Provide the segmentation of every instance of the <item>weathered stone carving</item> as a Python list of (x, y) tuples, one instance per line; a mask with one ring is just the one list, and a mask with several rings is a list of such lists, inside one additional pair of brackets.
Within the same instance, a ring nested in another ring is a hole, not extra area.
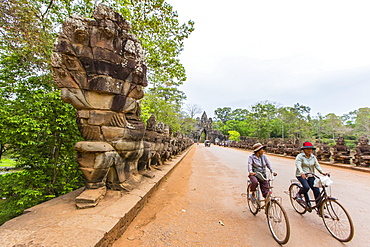
[(333, 146), (333, 155), (334, 163), (339, 163), (350, 164), (350, 161), (352, 157), (350, 155), (350, 151), (349, 147), (345, 145), (344, 138), (339, 136), (336, 142), (336, 145)]
[(141, 181), (137, 165), (139, 159), (144, 152), (144, 124), (140, 119), (140, 110), (138, 100), (144, 96), (142, 87), (147, 86), (145, 58), (139, 40), (130, 32), (130, 24), (111, 8), (101, 4), (95, 10), (93, 14), (94, 19), (86, 18), (75, 15), (66, 20), (56, 42), (52, 59), (53, 74), (55, 83), (61, 90), (61, 96), (64, 101), (73, 105), (77, 110), (77, 123), (80, 131), (85, 141), (76, 143), (76, 148), (80, 168), (86, 180), (86, 189), (76, 200), (77, 206), (81, 208), (95, 206), (104, 195), (107, 186), (113, 189), (129, 191)]
[(357, 146), (356, 147), (356, 151), (355, 158), (353, 161), (356, 165), (361, 166), (370, 166), (370, 152), (369, 139), (365, 136), (360, 136), (358, 140), (359, 142)]
[(316, 154), (318, 160), (323, 161), (330, 161), (331, 154), (330, 150), (330, 146), (326, 143), (317, 143), (316, 146), (317, 147)]
[(291, 140), (287, 140), (289, 141), (286, 141), (285, 148), (285, 153), (287, 156), (291, 156), (293, 155), (294, 147), (295, 147)]

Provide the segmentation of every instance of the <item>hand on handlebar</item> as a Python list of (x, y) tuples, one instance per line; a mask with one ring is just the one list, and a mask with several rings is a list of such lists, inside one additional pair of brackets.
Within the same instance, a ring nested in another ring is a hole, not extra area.
[(306, 179), (307, 178), (305, 173), (301, 173), (301, 177), (304, 179)]
[(257, 174), (258, 173), (252, 172), (248, 175), (253, 176)]

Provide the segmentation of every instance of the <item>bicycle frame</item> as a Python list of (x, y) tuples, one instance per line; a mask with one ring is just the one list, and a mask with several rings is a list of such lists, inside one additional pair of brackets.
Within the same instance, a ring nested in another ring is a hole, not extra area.
[[(325, 185), (321, 184), (321, 190), (318, 198), (316, 203), (316, 199), (303, 200), (299, 199), (296, 195), (302, 187), (302, 184), (296, 179), (292, 179), (291, 184), (289, 188), (289, 193), (291, 203), (296, 212), (302, 215), (307, 212), (312, 212), (312, 209), (314, 209), (322, 219), (326, 228), (333, 237), (342, 242), (347, 242), (351, 241), (354, 235), (354, 227), (353, 222), (350, 216), (344, 207), (339, 203), (337, 198), (331, 197), (330, 191), (328, 195), (327, 189)], [(307, 173), (306, 176), (312, 176), (318, 179), (321, 179), (316, 175), (311, 173)], [(310, 202), (315, 202), (315, 205), (312, 207)]]
[[(273, 191), (273, 187), (272, 183), (274, 179), (273, 173), (272, 175), (271, 173), (271, 178), (265, 178), (262, 173), (258, 172), (257, 173), (266, 181), (268, 181), (268, 184), (269, 190), (265, 199), (261, 199), (257, 198), (258, 209), (260, 210), (263, 209), (265, 210), (265, 214), (267, 214), (267, 207), (266, 207), (271, 201), (275, 200), (281, 203), (282, 202), (282, 198), (280, 197), (274, 196)], [(260, 189), (260, 187), (259, 183), (256, 189), (256, 190)], [(264, 205), (261, 205), (261, 202), (264, 202)], [(251, 183), (250, 179), (249, 181), (248, 179), (248, 183)]]
[(281, 204), (282, 198), (278, 197), (273, 194), (273, 182), (274, 178), (273, 173), (270, 179), (265, 178), (260, 172), (259, 174), (264, 181), (268, 181), (268, 192), (265, 199), (260, 199), (259, 192), (260, 189), (258, 184), (257, 188), (257, 198), (254, 200), (250, 198), (249, 199), (251, 182), (249, 179), (248, 182), (247, 192), (248, 198), (248, 206), (252, 214), (255, 215), (260, 211), (264, 209), (270, 231), (274, 239), (280, 244), (284, 244), (288, 242), (290, 235), (290, 228), (288, 219), (287, 214)]
[[(310, 199), (307, 203), (305, 199), (306, 205), (306, 207), (311, 210), (314, 209), (318, 212), (319, 209), (321, 205), (324, 200), (328, 199), (339, 200), (336, 198), (329, 196), (326, 190), (326, 186), (322, 185), (318, 201), (316, 203), (316, 199)], [(315, 179), (320, 179), (320, 177), (312, 173), (306, 173), (306, 176), (311, 176), (317, 178)], [(313, 202), (315, 202), (315, 205), (313, 206), (309, 206), (311, 205), (309, 204)], [(298, 182), (300, 184), (299, 180), (294, 180), (295, 184), (296, 183)], [(292, 183), (294, 182), (292, 181), (291, 181)], [(309, 201), (310, 203), (308, 203)]]

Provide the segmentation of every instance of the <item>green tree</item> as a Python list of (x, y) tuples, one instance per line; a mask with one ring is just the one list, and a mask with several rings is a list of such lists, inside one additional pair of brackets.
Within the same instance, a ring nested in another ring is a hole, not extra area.
[(229, 116), (231, 120), (241, 121), (246, 120), (247, 117), (249, 113), (250, 112), (246, 109), (236, 108), (238, 109), (233, 110), (230, 114), (230, 116)]
[(255, 131), (255, 136), (259, 138), (264, 139), (269, 138), (272, 130), (272, 122), (271, 120), (275, 118), (277, 114), (277, 107), (275, 103), (270, 103), (272, 102), (264, 101), (266, 102), (261, 102), (256, 104), (251, 107), (251, 110), (249, 115), (253, 120), (255, 127), (256, 133)]
[(181, 108), (183, 100), (186, 98), (185, 94), (181, 91), (174, 87), (169, 88), (167, 87), (160, 87), (156, 88), (152, 88), (146, 91), (146, 94), (141, 103), (142, 107), (141, 112), (141, 116), (144, 123), (153, 113), (156, 117), (156, 121), (161, 121), (166, 124), (170, 126), (173, 130), (175, 132), (180, 130)]
[(229, 140), (238, 141), (240, 141), (240, 133), (236, 131), (228, 131), (229, 136)]
[(330, 135), (333, 141), (335, 141), (336, 137), (338, 136), (340, 132), (343, 128), (343, 125), (341, 119), (333, 113), (328, 113), (324, 118), (324, 122), (323, 120), (324, 125), (324, 129), (327, 134), (331, 134)]
[(225, 107), (221, 108), (218, 108), (214, 111), (216, 123), (217, 121), (221, 121), (224, 125), (227, 121), (231, 120), (231, 114), (232, 110), (231, 107)]
[(366, 107), (364, 108), (360, 108), (356, 111), (355, 112), (356, 116), (355, 127), (354, 127), (357, 134), (358, 135), (366, 135), (368, 138), (370, 135), (370, 108)]

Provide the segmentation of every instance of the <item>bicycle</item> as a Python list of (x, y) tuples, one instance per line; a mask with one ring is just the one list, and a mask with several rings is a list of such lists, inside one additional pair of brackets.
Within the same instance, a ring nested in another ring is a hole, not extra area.
[[(296, 196), (299, 191), (302, 187), (301, 183), (296, 179), (292, 179), (291, 184), (289, 188), (289, 193), (290, 201), (292, 205), (296, 212), (302, 215), (307, 212), (312, 212), (314, 209), (323, 220), (324, 224), (326, 228), (332, 236), (341, 242), (347, 242), (351, 241), (354, 235), (354, 226), (351, 218), (346, 209), (339, 203), (337, 199), (330, 196), (331, 192), (327, 192), (325, 183), (320, 185), (322, 189), (319, 197), (317, 203), (315, 199), (309, 200), (309, 204), (304, 198), (297, 198)], [(317, 179), (320, 179), (320, 177), (312, 173), (307, 173), (306, 176), (313, 176)], [(312, 202), (316, 202), (314, 206), (310, 206)]]
[(272, 183), (273, 181), (273, 174), (271, 179), (267, 179), (260, 173), (259, 173), (263, 179), (268, 181), (269, 187), (269, 191), (265, 199), (260, 198), (259, 184), (256, 190), (256, 199), (252, 198), (250, 189), (252, 181), (248, 180), (247, 192), (247, 196), (248, 206), (252, 214), (255, 215), (264, 208), (269, 228), (272, 235), (275, 240), (280, 244), (285, 244), (288, 242), (290, 235), (290, 227), (288, 218), (286, 212), (282, 206), (281, 203), (282, 200), (281, 197), (274, 196)]

